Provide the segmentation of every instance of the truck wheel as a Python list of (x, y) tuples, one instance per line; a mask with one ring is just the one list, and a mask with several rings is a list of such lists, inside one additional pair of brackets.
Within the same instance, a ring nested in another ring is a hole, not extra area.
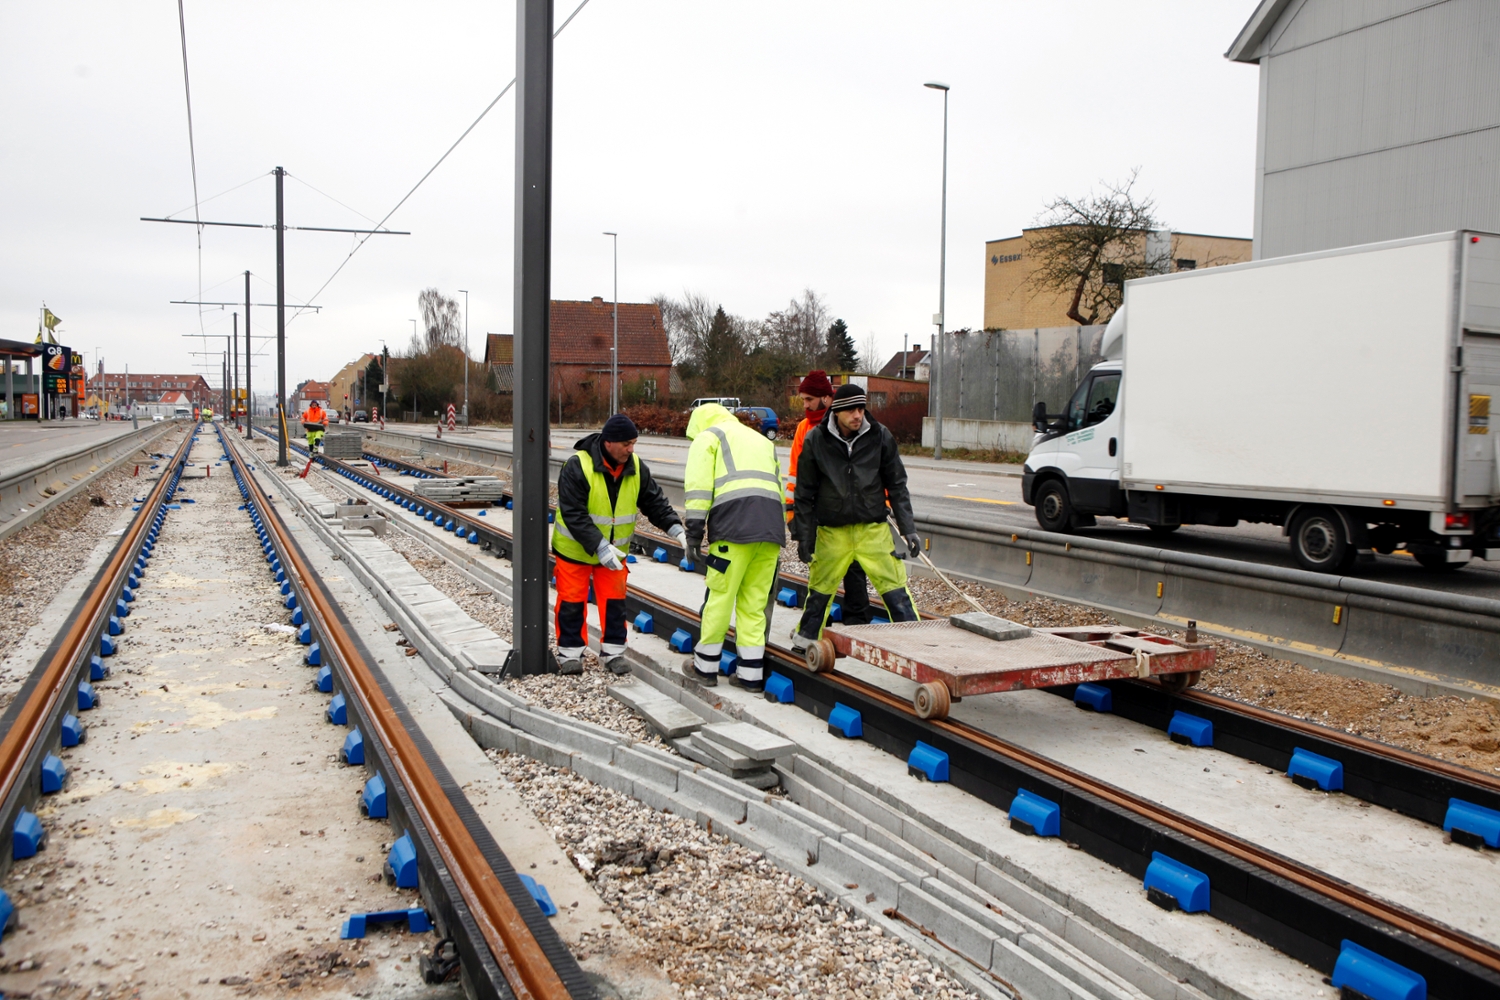
[(1445, 550), (1438, 550), (1420, 550), (1412, 552), (1413, 557), (1424, 568), (1431, 571), (1446, 572), (1451, 572), (1459, 570), (1466, 566), (1468, 561), (1460, 562), (1447, 562)]
[(1310, 571), (1328, 573), (1343, 573), (1352, 566), (1357, 554), (1347, 535), (1343, 519), (1329, 507), (1308, 507), (1298, 512), (1290, 527), (1290, 543), (1294, 557), (1301, 567)]
[(1066, 487), (1060, 480), (1050, 479), (1037, 487), (1035, 498), (1035, 514), (1038, 524), (1045, 530), (1055, 532), (1071, 533), (1073, 521), (1073, 510)]

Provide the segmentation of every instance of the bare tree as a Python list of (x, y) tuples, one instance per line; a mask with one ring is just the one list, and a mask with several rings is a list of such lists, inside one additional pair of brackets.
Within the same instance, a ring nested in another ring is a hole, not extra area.
[(879, 373), (884, 363), (875, 333), (871, 332), (864, 339), (862, 348), (859, 354), (859, 370), (861, 374), (871, 375)]
[(677, 300), (660, 293), (652, 299), (661, 312), (674, 364), (693, 363), (702, 357), (704, 349), (717, 307), (711, 300), (701, 294), (685, 291), (682, 299)]
[(422, 334), (413, 338), (411, 354), (428, 353), (441, 346), (463, 347), (463, 328), (459, 306), (456, 300), (445, 296), (435, 288), (427, 288), (419, 294), (418, 303), (421, 316)]
[(1048, 204), (1037, 220), (1041, 229), (1034, 231), (1026, 252), (1036, 263), (1028, 279), (1036, 293), (1069, 294), (1068, 317), (1083, 326), (1107, 321), (1123, 302), (1125, 280), (1171, 270), (1172, 241), (1154, 238), (1164, 224), (1156, 217), (1154, 200), (1134, 194), (1138, 168), (1122, 183), (1106, 184), (1102, 194), (1090, 193), (1082, 198), (1058, 197)]
[(796, 358), (803, 365), (816, 366), (826, 346), (826, 332), (833, 319), (831, 311), (813, 290), (805, 289), (800, 299), (793, 299), (785, 310), (772, 311), (763, 322), (760, 342), (765, 348), (782, 352)]

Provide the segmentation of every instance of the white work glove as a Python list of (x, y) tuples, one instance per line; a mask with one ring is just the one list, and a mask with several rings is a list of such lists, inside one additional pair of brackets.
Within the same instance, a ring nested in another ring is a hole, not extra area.
[(618, 571), (624, 567), (620, 553), (611, 545), (607, 539), (602, 539), (596, 551), (600, 561), (601, 566), (612, 571)]
[(679, 523), (673, 525), (668, 531), (668, 536), (686, 548), (686, 529)]

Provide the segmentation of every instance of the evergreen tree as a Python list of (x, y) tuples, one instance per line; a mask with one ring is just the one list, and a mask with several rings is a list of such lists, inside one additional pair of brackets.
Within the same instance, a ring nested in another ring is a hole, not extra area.
[(720, 387), (716, 392), (732, 391), (738, 388), (740, 369), (745, 352), (744, 345), (730, 318), (720, 305), (716, 310), (704, 339), (701, 355), (702, 375)]
[(848, 330), (846, 323), (841, 318), (835, 320), (827, 330), (824, 357), (825, 366), (831, 371), (855, 371), (858, 364), (858, 352), (854, 341)]

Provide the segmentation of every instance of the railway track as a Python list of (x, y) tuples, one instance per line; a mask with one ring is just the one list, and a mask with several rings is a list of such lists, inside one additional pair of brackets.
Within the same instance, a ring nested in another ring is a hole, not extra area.
[[(1041, 756), (962, 722), (918, 720), (907, 701), (849, 676), (810, 672), (791, 652), (772, 647), (767, 653), (795, 684), (798, 704), (824, 719), (837, 702), (857, 707), (863, 715), (866, 739), (895, 754), (906, 755), (919, 740), (948, 754), (953, 784), (1004, 810), (1021, 788), (1061, 803), (1062, 836), (1100, 859), (1140, 876), (1157, 850), (1210, 875), (1216, 916), (1316, 968), (1331, 969), (1344, 941), (1352, 941), (1424, 974), (1435, 997), (1479, 996), (1500, 990), (1500, 948), (1300, 863)], [(1309, 744), (1337, 753), (1345, 764), (1348, 793), (1431, 822), (1440, 822), (1450, 796), (1493, 806), (1500, 803), (1500, 784), (1486, 776), (1363, 739), (1191, 691), (1173, 696), (1154, 684), (1115, 682), (1125, 716), (1151, 725), (1180, 707), (1215, 716), (1219, 748), (1266, 764)], [(505, 558), (510, 554), (510, 535), (484, 517), (428, 501), (382, 477), (331, 459), (320, 459), (330, 470)], [(658, 617), (658, 628), (696, 630), (696, 613), (634, 586), (627, 600), (628, 615), (644, 609)], [(670, 549), (673, 561), (682, 554), (664, 540), (645, 543)]]
[[(194, 586), (187, 578), (153, 568), (167, 517), (191, 497), (174, 504), (193, 451), (212, 448), (245, 503), (240, 507), (263, 551), (267, 588), (281, 583), (285, 608), (309, 645), (307, 663), (325, 663), (353, 728), (345, 745), (345, 764), (363, 763), (384, 793), (394, 862), (402, 843), (411, 844), (424, 919), (434, 924), (433, 982), (459, 975), (469, 996), (553, 1000), (594, 998), (598, 995), (477, 813), (322, 580), (309, 569), (305, 554), (253, 470), (261, 463), (220, 427), (192, 427), (40, 660), (4, 713), (0, 753), (0, 815), (5, 841), (0, 873), (46, 849), (50, 835), (63, 831), (64, 814), (40, 800), (69, 783), (68, 770), (81, 768), (64, 800), (85, 802), (109, 788), (95, 779), (81, 786), (88, 752), (114, 756), (118, 742), (93, 749), (79, 717), (99, 702), (93, 683), (105, 679), (118, 644), (152, 632), (153, 622), (126, 629), (137, 590), (161, 573), (169, 594)], [(258, 805), (235, 806), (233, 789), (222, 792), (237, 826), (259, 826)], [(0, 922), (18, 923), (9, 897), (0, 893)], [(113, 860), (116, 842), (111, 839), (75, 860), (99, 859), (102, 846)], [(43, 918), (42, 928), (71, 926), (72, 913)], [(157, 810), (169, 814), (162, 822), (186, 822), (197, 814), (180, 810)], [(117, 689), (121, 705), (143, 687)], [(338, 807), (356, 821), (360, 815), (352, 801)], [(139, 663), (157, 658), (147, 650), (137, 655)], [(274, 707), (249, 716), (272, 719)], [(230, 773), (237, 765), (227, 764), (212, 773)], [(105, 728), (105, 737), (118, 741), (121, 734)], [(150, 732), (137, 724), (129, 738)], [(249, 980), (230, 975), (229, 985)], [(266, 747), (280, 754), (285, 745)]]

